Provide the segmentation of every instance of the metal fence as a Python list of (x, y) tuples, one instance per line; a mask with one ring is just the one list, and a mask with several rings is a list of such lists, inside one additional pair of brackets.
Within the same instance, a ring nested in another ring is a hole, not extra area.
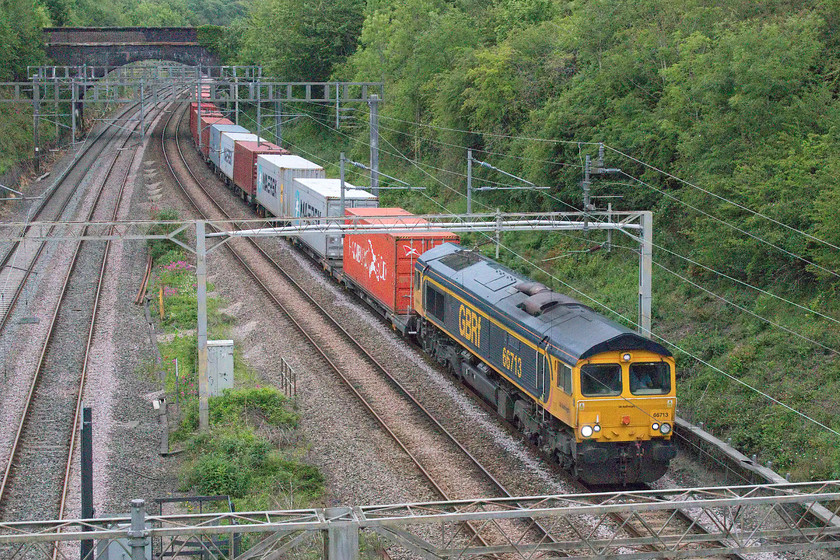
[(281, 357), (280, 364), (280, 374), (281, 378), (280, 389), (287, 397), (294, 398), (296, 395), (297, 384), (296, 373), (286, 360), (287, 359)]
[[(199, 550), (207, 560), (235, 560), (325, 557), (329, 560), (357, 560), (387, 542), (391, 556), (431, 559), (470, 558), (502, 555), (529, 560), (548, 553), (579, 559), (596, 557), (645, 559), (664, 558), (701, 558), (725, 555), (840, 548), (840, 481), (808, 483), (546, 496), (236, 513), (199, 513), (147, 516), (143, 500), (133, 500), (131, 516), (101, 519), (0, 523), (0, 558), (48, 558), (56, 548), (58, 558), (79, 559), (78, 540), (97, 540), (97, 551), (112, 543), (134, 560), (151, 557), (151, 542), (158, 538), (163, 545), (155, 551), (156, 558), (188, 558), (184, 552)], [(819, 522), (802, 513), (817, 503), (832, 511), (832, 518)], [(220, 545), (242, 537), (242, 553)], [(479, 529), (483, 542), (466, 530), (466, 522)], [(91, 553), (86, 560), (105, 557)]]

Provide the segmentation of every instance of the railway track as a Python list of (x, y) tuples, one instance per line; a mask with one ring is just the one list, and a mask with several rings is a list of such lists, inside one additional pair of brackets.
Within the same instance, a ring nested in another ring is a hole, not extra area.
[[(95, 331), (97, 311), (110, 249), (110, 242), (83, 241), (76, 244), (70, 265), (65, 274), (58, 302), (52, 315), (26, 399), (0, 486), (0, 512), (4, 519), (43, 518), (62, 518), (67, 500), (69, 480), (87, 371), (89, 352)], [(116, 141), (120, 145), (111, 161), (87, 211), (85, 221), (114, 221), (121, 207), (123, 194), (138, 150), (122, 151), (131, 139), (133, 129), (129, 129), (128, 134)], [(108, 191), (116, 181), (118, 186), (116, 196), (111, 196)]]
[[(472, 472), (468, 476), (484, 480), (486, 492), (471, 495), (494, 495), (510, 497), (511, 493), (466, 448), (460, 441), (444, 427), (400, 381), (357, 340), (285, 270), (251, 238), (228, 242), (227, 248), (260, 288), (289, 319), (297, 329), (321, 355), (328, 365), (410, 459), (439, 495), (445, 500), (461, 497), (453, 495), (451, 482), (435, 477), (440, 474), (434, 466), (442, 464), (454, 465), (454, 460), (429, 455), (423, 451), (443, 445), (457, 447), (460, 464), (471, 463), (470, 471), (459, 469), (461, 473)], [(283, 303), (266, 281), (255, 270), (248, 257), (238, 253), (231, 246), (231, 243), (245, 244), (263, 261), (270, 265), (273, 273), (277, 273), (316, 310), (319, 318), (330, 325), (331, 331), (350, 344), (353, 348), (375, 372), (378, 382), (347, 373), (347, 358), (344, 354), (338, 359), (325, 349), (333, 345), (329, 336), (316, 332), (313, 321), (299, 320), (302, 314)], [(173, 114), (165, 125), (162, 137), (162, 147), (169, 169), (188, 201), (205, 220), (227, 220), (226, 228), (239, 229), (235, 220), (203, 186), (184, 158), (176, 125), (171, 151), (167, 148), (167, 131), (175, 115)], [(648, 533), (643, 525), (654, 526), (664, 523), (667, 519), (626, 519), (614, 514), (611, 520), (630, 535), (639, 536)], [(429, 428), (440, 437), (436, 442), (429, 441), (418, 445), (409, 432), (429, 433)], [(402, 419), (419, 417), (410, 427), (394, 428), (390, 423), (397, 415)], [(687, 532), (704, 532), (703, 528), (689, 517), (682, 517)], [(564, 472), (533, 445), (527, 444), (559, 473)], [(198, 201), (178, 175), (183, 176), (201, 196), (204, 202)], [(551, 539), (549, 533), (536, 523), (535, 529), (541, 539)], [(744, 558), (736, 553), (721, 557), (739, 560)], [(384, 408), (376, 401), (389, 403)], [(183, 167), (183, 172), (176, 171), (176, 167)]]
[[(97, 160), (106, 150), (118, 132), (112, 126), (105, 126), (91, 142), (87, 143), (57, 179), (54, 185), (32, 209), (27, 221), (60, 221), (76, 198), (77, 186)], [(4, 331), (29, 280), (45, 248), (46, 243), (26, 240), (31, 228), (27, 225), (21, 233), (21, 239), (12, 242), (0, 261), (0, 334)], [(139, 104), (132, 104), (125, 108), (115, 119), (115, 124), (121, 121), (125, 115)], [(109, 131), (111, 133), (106, 141), (100, 142)]]
[[(388, 368), (379, 361), (331, 315), (308, 294), (305, 289), (283, 270), (281, 266), (257, 244), (249, 239), (246, 243), (255, 257), (270, 265), (272, 272), (281, 275), (285, 282), (306, 300), (306, 305), (317, 310), (318, 318), (295, 309), (279, 294), (289, 290), (276, 290), (258, 273), (247, 257), (239, 253), (228, 243), (227, 248), (260, 288), (285, 315), (297, 330), (320, 356), (327, 368), (333, 371), (348, 389), (396, 443), (441, 498), (446, 500), (475, 495), (512, 496), (505, 486), (392, 375)], [(203, 187), (185, 160), (177, 132), (177, 124), (183, 116), (183, 111), (176, 125), (174, 148), (171, 155), (167, 145), (166, 130), (176, 114), (171, 115), (162, 135), (162, 147), (169, 169), (187, 199), (203, 218), (229, 220), (230, 228), (238, 228), (236, 221)], [(183, 168), (193, 186), (217, 215), (212, 215), (190, 191), (177, 170), (179, 166)], [(331, 327), (328, 333), (316, 327), (321, 319)], [(476, 528), (471, 531), (481, 543), (487, 544)], [(482, 481), (465, 489), (465, 480)], [(346, 343), (340, 348), (335, 345), (339, 338)], [(396, 417), (401, 420), (397, 426)]]

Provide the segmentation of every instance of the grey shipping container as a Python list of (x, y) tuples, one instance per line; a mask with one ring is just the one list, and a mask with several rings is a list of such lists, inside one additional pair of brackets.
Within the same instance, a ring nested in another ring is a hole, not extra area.
[(213, 124), (210, 129), (209, 154), (209, 158), (218, 168), (220, 165), (221, 139), (221, 132), (228, 132), (249, 133), (249, 131), (243, 127), (238, 125), (218, 124)]
[(278, 217), (289, 217), (293, 215), (294, 204), (292, 180), (297, 177), (308, 178), (325, 178), (324, 168), (299, 156), (291, 155), (267, 154), (260, 154), (257, 158), (257, 202), (271, 214)]
[[(343, 215), (340, 204), (340, 179), (310, 178), (295, 178), (292, 182), (293, 186), (291, 195), (294, 201), (293, 216), (299, 217), (339, 216)], [(343, 256), (343, 248), (341, 234), (336, 232), (307, 232), (300, 236), (300, 240), (311, 248), (317, 255), (328, 260), (340, 260)], [(345, 208), (378, 207), (378, 197), (345, 182)]]

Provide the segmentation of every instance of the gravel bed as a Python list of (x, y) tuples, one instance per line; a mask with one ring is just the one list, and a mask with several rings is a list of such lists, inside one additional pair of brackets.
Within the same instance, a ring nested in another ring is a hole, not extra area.
[[(25, 398), (28, 392), (41, 350), (45, 341), (50, 319), (57, 304), (64, 276), (60, 271), (67, 271), (76, 245), (69, 243), (48, 243), (45, 248), (22, 294), (14, 313), (6, 327), (0, 334), (0, 344), (4, 384), (4, 391), (0, 392), (0, 464), (6, 465), (16, 429), (19, 424)], [(85, 210), (93, 200), (90, 191), (105, 171), (109, 158), (97, 159), (75, 186), (73, 195), (64, 214), (66, 220), (83, 220), (87, 214)], [(107, 140), (112, 137), (107, 133), (103, 141), (108, 142), (111, 152), (116, 144)], [(33, 318), (37, 323), (21, 322), (23, 318)]]
[[(97, 514), (116, 514), (129, 512), (130, 499), (143, 498), (149, 503), (156, 498), (172, 496), (177, 487), (177, 457), (160, 455), (161, 428), (151, 401), (161, 387), (155, 373), (155, 353), (150, 341), (143, 308), (133, 303), (146, 264), (146, 249), (144, 241), (113, 242), (104, 282), (84, 397), (85, 403), (92, 408), (94, 427), (94, 507)], [(145, 156), (136, 158), (131, 170), (119, 216), (119, 220), (148, 219), (151, 205), (149, 190), (157, 182), (162, 170), (149, 150), (158, 140), (150, 134), (140, 148)], [(79, 497), (74, 493), (68, 503), (68, 518), (80, 515)], [(78, 454), (77, 448), (71, 479), (72, 487), (79, 487)], [(155, 131), (155, 123), (167, 115), (162, 113), (149, 128)]]
[[(225, 251), (217, 250), (208, 255), (209, 278), (218, 294), (229, 303), (223, 311), (234, 317), (238, 326), (234, 331), (235, 344), (244, 350), (243, 354), (249, 363), (267, 383), (278, 383), (279, 377), (278, 356), (284, 356), (297, 373), (298, 393), (296, 401), (301, 417), (301, 430), (310, 447), (304, 459), (320, 468), (326, 479), (326, 506), (367, 503), (395, 503), (438, 499), (436, 495), (389, 436), (383, 433), (372, 417), (358, 406), (349, 392), (332, 373), (316, 366), (311, 358), (311, 347), (284, 316), (275, 307)], [(202, 183), (208, 185), (217, 181), (195, 152), (189, 138), (181, 142), (187, 160)], [(183, 215), (194, 215), (177, 193)], [(181, 132), (188, 136), (186, 120)]]
[[(66, 294), (57, 313), (52, 337), (49, 342), (26, 424), (21, 436), (23, 445), (17, 457), (14, 474), (4, 499), (3, 512), (6, 519), (15, 520), (57, 518), (67, 456), (70, 451), (68, 436), (72, 428), (78, 390), (78, 379), (84, 365), (88, 326), (93, 319), (93, 305), (96, 295), (95, 290), (105, 249), (105, 242), (84, 242), (79, 247), (77, 260), (68, 284)], [(95, 209), (91, 212), (86, 210), (80, 219), (100, 221), (112, 219), (118, 193), (118, 187), (132, 159), (132, 152), (124, 151), (105, 158), (108, 164), (116, 158), (111, 176), (97, 173), (93, 184), (108, 183), (100, 199), (97, 188), (89, 190), (81, 207)]]

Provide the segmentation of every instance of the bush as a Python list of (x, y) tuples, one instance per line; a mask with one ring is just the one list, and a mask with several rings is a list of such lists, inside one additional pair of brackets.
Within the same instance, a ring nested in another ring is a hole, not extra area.
[(266, 425), (289, 428), (297, 425), (298, 415), (289, 410), (289, 400), (275, 388), (258, 388), (227, 390), (222, 396), (210, 398), (210, 432), (198, 434), (198, 403), (196, 399), (187, 401), (182, 425), (173, 436), (173, 440), (184, 440), (192, 458), (186, 463), (182, 472), (182, 487), (186, 490), (193, 488), (202, 494), (224, 494), (245, 501), (249, 509), (275, 507), (277, 494), (287, 495), (290, 508), (309, 503), (322, 495), (324, 483), (320, 470), (287, 456), (258, 431)]
[(195, 487), (202, 495), (228, 495), (234, 497), (244, 496), (250, 487), (250, 477), (248, 471), (229, 457), (207, 454), (200, 457), (188, 472), (186, 479), (188, 486)]

